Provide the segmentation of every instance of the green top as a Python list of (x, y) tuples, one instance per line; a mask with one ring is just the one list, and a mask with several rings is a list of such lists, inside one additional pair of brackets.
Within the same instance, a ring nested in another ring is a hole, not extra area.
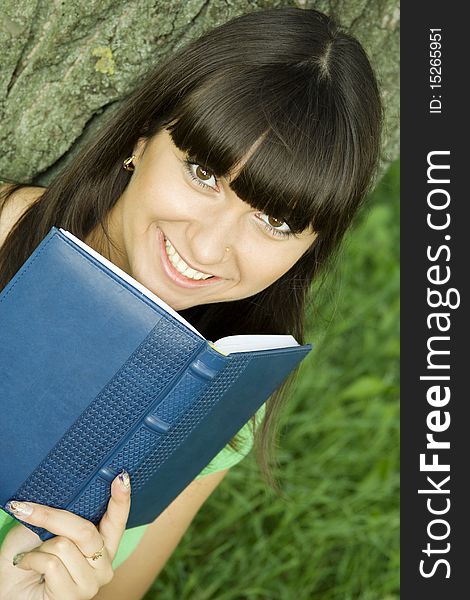
[[(240, 451), (236, 451), (229, 446), (224, 447), (204, 469), (200, 473), (196, 478), (197, 479), (214, 472), (227, 469), (233, 466), (242, 460), (250, 451), (253, 445), (253, 436), (251, 430), (251, 423), (247, 423), (238, 434), (241, 438)], [(138, 544), (144, 533), (147, 525), (137, 527), (126, 530), (122, 538), (116, 555), (113, 562), (113, 566), (115, 569), (131, 554)], [(17, 522), (14, 518), (4, 511), (0, 509), (0, 545), (8, 532)], [(264, 414), (265, 406), (263, 405), (257, 413), (257, 423), (259, 423)]]

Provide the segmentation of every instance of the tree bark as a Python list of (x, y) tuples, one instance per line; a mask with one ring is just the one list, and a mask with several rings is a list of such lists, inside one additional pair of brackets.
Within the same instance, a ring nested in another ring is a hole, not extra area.
[(161, 58), (213, 26), (245, 12), (268, 7), (295, 6), (303, 8), (316, 8), (334, 17), (363, 43), (377, 72), (384, 99), (386, 122), (384, 142), (384, 164), (398, 156), (399, 68), (399, 0), (301, 0), (286, 2), (271, 0), (112, 0), (3, 0), (0, 24), (0, 178), (46, 185), (94, 134), (120, 102)]

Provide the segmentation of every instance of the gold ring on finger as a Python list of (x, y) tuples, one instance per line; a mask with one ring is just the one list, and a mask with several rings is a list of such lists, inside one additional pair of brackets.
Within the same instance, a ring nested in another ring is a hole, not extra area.
[(105, 545), (103, 544), (102, 548), (94, 553), (93, 554), (92, 556), (84, 556), (88, 559), (95, 561), (102, 557), (104, 553)]

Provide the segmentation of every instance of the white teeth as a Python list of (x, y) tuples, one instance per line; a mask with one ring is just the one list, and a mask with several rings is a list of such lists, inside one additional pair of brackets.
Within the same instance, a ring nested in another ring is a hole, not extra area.
[(174, 248), (170, 242), (166, 238), (165, 244), (167, 255), (171, 263), (177, 271), (186, 277), (196, 280), (207, 279), (213, 276), (193, 269), (181, 258)]

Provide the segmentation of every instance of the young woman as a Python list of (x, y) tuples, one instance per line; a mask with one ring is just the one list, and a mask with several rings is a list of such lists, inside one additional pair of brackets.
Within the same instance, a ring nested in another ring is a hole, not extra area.
[[(302, 342), (305, 299), (310, 284), (331, 258), (370, 186), (379, 155), (382, 112), (376, 80), (364, 50), (357, 41), (339, 29), (327, 16), (313, 10), (288, 8), (258, 11), (235, 19), (198, 38), (154, 70), (89, 147), (85, 148), (46, 190), (22, 185), (4, 186), (0, 206), (0, 289), (4, 287), (53, 225), (64, 227), (91, 245), (179, 311), (210, 339), (238, 333), (290, 333)], [(130, 485), (126, 475), (114, 481), (108, 509), (98, 527), (72, 513), (30, 503), (11, 504), (9, 508), (19, 519), (49, 529), (57, 536), (38, 545), (37, 536), (21, 525), (12, 527), (2, 542), (0, 567), (0, 598), (140, 599), (170, 556), (195, 514), (227, 473), (252, 447), (250, 423), (151, 525), (124, 532), (130, 504)], [(283, 395), (277, 392), (266, 404), (264, 418), (255, 433), (257, 455), (263, 475), (269, 480), (269, 452)]]

